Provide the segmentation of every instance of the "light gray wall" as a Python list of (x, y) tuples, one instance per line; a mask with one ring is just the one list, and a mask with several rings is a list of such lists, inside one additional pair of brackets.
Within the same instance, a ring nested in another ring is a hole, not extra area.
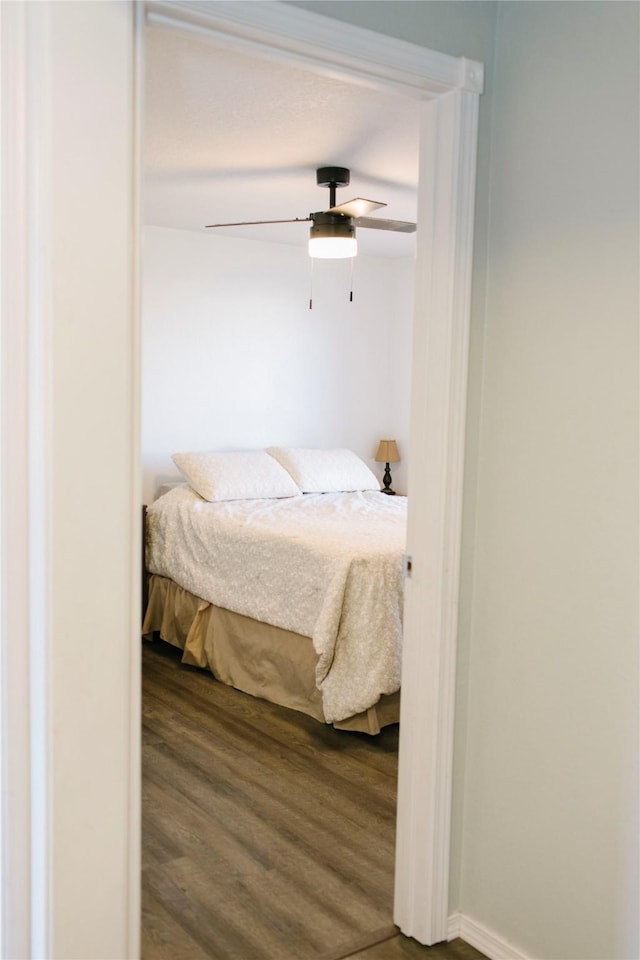
[(326, 16), (455, 56), (463, 56), (485, 62), (492, 56), (495, 34), (496, 3), (491, 0), (410, 0), (290, 0), (292, 5)]
[(638, 7), (636, 2), (373, 2), (299, 2), (305, 8), (447, 52), (485, 61), (487, 82), (481, 105), (460, 620), (451, 905), (536, 960), (640, 957), (637, 911), (638, 605)]
[(638, 420), (638, 4), (603, 2), (516, 2), (499, 4), (491, 168), (489, 267), (476, 526), (460, 903), (463, 909), (535, 958), (638, 958), (637, 930)]

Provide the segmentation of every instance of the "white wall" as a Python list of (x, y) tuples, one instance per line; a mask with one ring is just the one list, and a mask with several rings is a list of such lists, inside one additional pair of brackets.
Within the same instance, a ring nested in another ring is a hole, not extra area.
[(407, 450), (413, 282), (413, 260), (357, 257), (353, 277), (354, 301), (349, 301), (350, 261), (316, 261), (313, 270), (313, 310), (309, 310), (311, 263), (304, 248), (147, 226), (144, 232), (143, 271), (143, 412), (142, 435), (145, 501), (149, 503), (159, 482), (179, 476), (170, 459), (173, 451), (257, 448), (271, 445), (345, 446), (355, 450), (380, 477), (384, 468), (373, 462), (378, 439), (396, 437), (403, 460), (393, 471), (395, 490), (404, 493)]
[(500, 3), (497, 40), (491, 185), (488, 295), (479, 467), (460, 898), (462, 910), (539, 960), (639, 957), (638, 906), (638, 304), (638, 5), (634, 3)]

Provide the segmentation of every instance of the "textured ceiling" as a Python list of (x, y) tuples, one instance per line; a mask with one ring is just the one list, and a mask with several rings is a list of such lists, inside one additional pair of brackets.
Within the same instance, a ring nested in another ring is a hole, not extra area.
[[(206, 223), (302, 217), (329, 206), (329, 191), (316, 185), (315, 171), (318, 166), (337, 165), (351, 169), (351, 184), (337, 192), (337, 203), (359, 196), (389, 204), (373, 216), (415, 221), (418, 156), (418, 102), (402, 96), (373, 89), (285, 63), (229, 49), (199, 35), (186, 35), (161, 26), (148, 26), (146, 50), (143, 218), (146, 224), (202, 231)], [(359, 250), (366, 255), (407, 256), (414, 252), (415, 236), (358, 228)], [(307, 244), (308, 223), (224, 229), (228, 235), (282, 243)]]

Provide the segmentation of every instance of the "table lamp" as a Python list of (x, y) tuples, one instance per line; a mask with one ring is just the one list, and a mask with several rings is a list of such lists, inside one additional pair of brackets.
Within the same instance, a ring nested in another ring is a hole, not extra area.
[(395, 495), (395, 491), (391, 490), (391, 480), (390, 463), (395, 463), (400, 461), (396, 440), (381, 440), (375, 458), (375, 462), (385, 463), (385, 471), (383, 477), (383, 482), (384, 486), (382, 492), (388, 495)]

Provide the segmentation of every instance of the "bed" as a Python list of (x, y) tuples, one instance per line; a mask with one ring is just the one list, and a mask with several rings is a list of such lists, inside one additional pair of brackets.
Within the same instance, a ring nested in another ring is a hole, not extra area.
[(301, 448), (271, 448), (234, 454), (173, 455), (186, 481), (170, 489), (148, 507), (146, 515), (146, 567), (149, 577), (143, 637), (157, 636), (183, 649), (182, 662), (211, 670), (216, 678), (248, 693), (303, 712), (326, 724), (373, 734), (399, 718), (403, 583), (402, 564), (406, 533), (406, 498), (383, 495), (374, 474), (351, 451), (312, 451)]

